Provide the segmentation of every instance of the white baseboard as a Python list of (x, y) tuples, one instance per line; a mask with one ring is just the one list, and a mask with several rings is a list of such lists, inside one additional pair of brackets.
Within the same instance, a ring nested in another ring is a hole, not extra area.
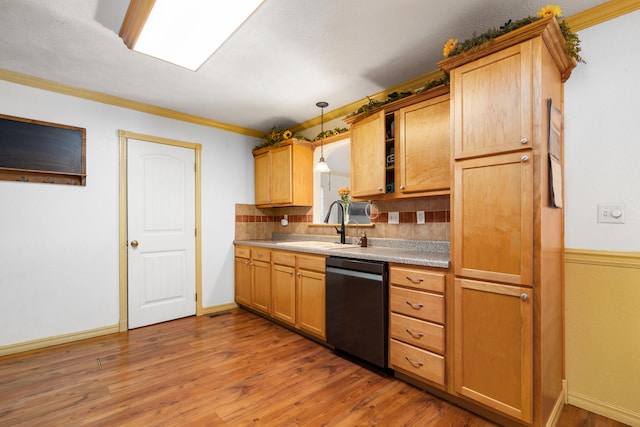
[(72, 333), (49, 337), (13, 344), (4, 346), (0, 346), (0, 356), (18, 353), (42, 348), (81, 340), (109, 334), (120, 332), (119, 324), (99, 328)]
[(586, 396), (569, 392), (568, 395), (567, 403), (572, 405), (609, 418), (635, 427), (640, 427), (640, 414)]

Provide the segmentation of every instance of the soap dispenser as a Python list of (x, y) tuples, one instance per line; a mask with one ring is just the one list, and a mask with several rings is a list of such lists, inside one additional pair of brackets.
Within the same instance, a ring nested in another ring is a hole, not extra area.
[(360, 240), (360, 246), (363, 247), (367, 247), (367, 238), (366, 233), (364, 230), (362, 233), (362, 236)]

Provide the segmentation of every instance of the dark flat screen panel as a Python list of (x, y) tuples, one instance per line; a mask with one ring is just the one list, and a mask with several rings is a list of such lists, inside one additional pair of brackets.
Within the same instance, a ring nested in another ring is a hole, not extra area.
[(43, 182), (78, 184), (84, 184), (86, 174), (85, 167), (85, 147), (86, 129), (14, 117), (0, 115), (0, 178), (13, 180)]

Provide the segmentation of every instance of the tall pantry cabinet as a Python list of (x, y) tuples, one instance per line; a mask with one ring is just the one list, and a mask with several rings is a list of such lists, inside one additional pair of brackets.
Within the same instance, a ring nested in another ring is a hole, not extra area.
[(496, 39), (486, 47), (447, 59), (438, 64), (451, 78), (451, 106), (454, 171), (452, 194), (452, 262), (455, 275), (454, 288), (454, 391), (456, 395), (499, 413), (516, 424), (544, 426), (561, 407), (563, 370), (562, 317), (562, 280), (563, 210), (552, 206), (549, 184), (548, 136), (549, 128), (548, 100), (562, 112), (563, 84), (576, 64), (566, 53), (565, 42), (555, 17), (538, 21)]

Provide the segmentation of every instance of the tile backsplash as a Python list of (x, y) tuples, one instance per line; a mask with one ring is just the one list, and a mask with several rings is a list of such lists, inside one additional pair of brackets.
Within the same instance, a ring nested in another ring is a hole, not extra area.
[[(378, 238), (421, 240), (439, 240), (450, 241), (450, 201), (449, 196), (439, 196), (401, 200), (378, 201), (374, 202), (372, 225), (358, 226), (358, 232), (366, 231), (369, 237)], [(258, 208), (254, 205), (236, 204), (235, 211), (235, 240), (270, 239), (273, 233), (328, 235), (336, 235), (334, 227), (321, 224), (313, 224), (313, 207)], [(399, 212), (399, 224), (388, 224), (388, 212)], [(425, 211), (425, 224), (417, 224), (416, 217), (416, 211)], [(356, 227), (353, 223), (348, 225), (347, 232), (348, 237), (356, 237)], [(281, 220), (288, 215), (288, 226), (281, 226)]]

